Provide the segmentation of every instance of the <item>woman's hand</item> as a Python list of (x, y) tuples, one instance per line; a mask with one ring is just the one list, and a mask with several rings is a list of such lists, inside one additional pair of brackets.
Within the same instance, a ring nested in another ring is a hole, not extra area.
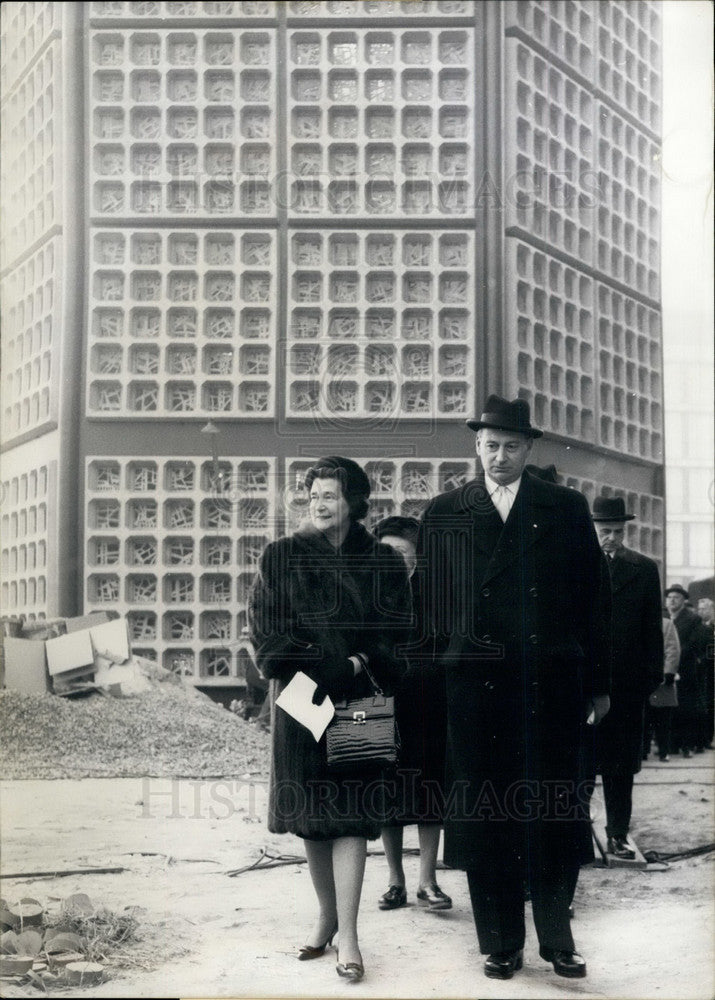
[(324, 663), (316, 673), (315, 679), (317, 686), (312, 698), (313, 704), (321, 704), (327, 694), (334, 701), (339, 700), (345, 696), (346, 692), (350, 690), (355, 673), (353, 663), (347, 659), (334, 663)]

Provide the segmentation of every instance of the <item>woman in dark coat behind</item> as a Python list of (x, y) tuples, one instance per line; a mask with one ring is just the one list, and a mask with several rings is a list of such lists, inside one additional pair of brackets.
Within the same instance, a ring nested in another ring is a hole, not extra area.
[[(436, 866), (442, 821), (443, 787), (446, 739), (446, 695), (443, 673), (414, 662), (396, 693), (396, 714), (401, 743), (399, 765), (396, 777), (396, 795), (382, 838), (389, 870), (389, 886), (377, 904), (382, 911), (406, 906), (407, 896), (402, 858), (403, 830), (406, 825), (418, 824), (420, 870), (417, 901), (431, 911), (450, 910), (453, 901), (436, 883)], [(380, 521), (373, 529), (375, 536), (402, 554), (411, 579), (416, 565), (416, 543), (420, 525), (416, 517), (392, 516)]]
[[(272, 683), (271, 697), (275, 699), (299, 670), (304, 672), (318, 685), (312, 700), (320, 704), (327, 693), (334, 701), (369, 694), (372, 689), (365, 667), (385, 690), (398, 683), (405, 669), (396, 649), (407, 637), (410, 620), (409, 583), (403, 559), (389, 547), (381, 544), (359, 523), (367, 514), (370, 483), (362, 468), (350, 459), (332, 456), (318, 460), (305, 477), (310, 496), (310, 523), (292, 535), (269, 544), (263, 553), (249, 606), (250, 631), (259, 669)], [(378, 838), (385, 818), (381, 773), (372, 769), (334, 773), (326, 765), (325, 735), (317, 743), (309, 731), (276, 706), (273, 715), (268, 827), (273, 833), (292, 833), (304, 839), (309, 869), (320, 907), (317, 921), (298, 957), (303, 960), (321, 956), (340, 927), (338, 974), (356, 981), (364, 972), (357, 936), (357, 919), (366, 853), (366, 840)]]

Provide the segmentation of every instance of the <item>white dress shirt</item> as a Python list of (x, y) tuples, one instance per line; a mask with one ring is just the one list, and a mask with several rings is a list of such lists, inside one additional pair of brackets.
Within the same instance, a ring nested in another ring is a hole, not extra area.
[(509, 513), (514, 502), (521, 483), (521, 476), (516, 480), (505, 486), (499, 484), (495, 482), (485, 473), (485, 486), (492, 502), (500, 515), (503, 522), (507, 520)]

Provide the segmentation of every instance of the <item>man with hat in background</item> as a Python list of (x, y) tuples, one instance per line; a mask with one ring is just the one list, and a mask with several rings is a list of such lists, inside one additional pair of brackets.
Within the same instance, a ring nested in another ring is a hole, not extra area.
[(626, 522), (634, 519), (634, 515), (628, 514), (622, 497), (595, 497), (593, 505), (593, 519), (601, 547), (606, 556), (610, 573), (612, 593), (612, 666), (610, 711), (596, 732), (597, 754), (597, 770), (602, 777), (606, 816), (607, 851), (617, 858), (635, 859), (635, 852), (627, 842), (632, 810), (633, 778), (641, 769), (645, 707), (649, 695), (663, 680), (664, 657), (660, 582), (657, 564), (653, 560), (623, 545)]
[(698, 614), (685, 604), (689, 598), (688, 592), (681, 584), (673, 584), (665, 590), (666, 607), (678, 633), (681, 650), (678, 672), (678, 704), (674, 712), (672, 723), (672, 748), (674, 752), (680, 751), (685, 758), (691, 757), (693, 751), (704, 749), (703, 733), (707, 710), (706, 677), (703, 662), (706, 657), (710, 635)]
[(557, 975), (574, 978), (586, 976), (586, 963), (576, 950), (569, 923), (569, 907), (581, 865), (593, 859), (585, 779), (594, 774), (586, 753), (589, 718), (597, 724), (609, 707), (610, 587), (587, 504), (582, 494), (547, 481), (525, 470), (534, 439), (543, 433), (531, 426), (528, 402), (490, 396), (480, 419), (469, 420), (484, 473), (459, 489), (435, 497), (425, 509), (418, 538), (417, 602), (422, 656), (445, 672), (448, 725), (445, 784), (445, 863), (466, 871), (480, 948), (487, 977), (509, 979), (522, 966), (525, 937), (524, 884), (529, 887), (541, 958), (551, 963)]

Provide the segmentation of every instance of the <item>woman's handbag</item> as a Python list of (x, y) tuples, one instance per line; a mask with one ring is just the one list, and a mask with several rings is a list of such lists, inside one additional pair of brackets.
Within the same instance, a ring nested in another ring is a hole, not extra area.
[(374, 688), (374, 694), (370, 696), (342, 701), (335, 704), (335, 714), (326, 731), (327, 762), (329, 767), (336, 769), (366, 767), (387, 767), (396, 764), (399, 750), (399, 738), (395, 719), (394, 698), (383, 693), (368, 670), (364, 669)]

